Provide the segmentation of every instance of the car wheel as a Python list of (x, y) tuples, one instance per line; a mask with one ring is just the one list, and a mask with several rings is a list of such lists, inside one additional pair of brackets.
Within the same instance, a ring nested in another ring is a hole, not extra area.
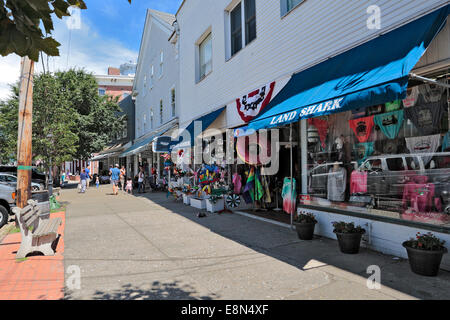
[(4, 206), (0, 205), (0, 228), (7, 223), (8, 219), (8, 211)]
[(32, 191), (39, 191), (40, 189), (40, 188), (36, 186), (32, 186)]

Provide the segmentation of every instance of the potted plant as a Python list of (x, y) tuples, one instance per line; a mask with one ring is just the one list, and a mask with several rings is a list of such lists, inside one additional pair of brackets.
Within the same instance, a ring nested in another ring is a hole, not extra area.
[(447, 253), (447, 249), (444, 245), (445, 241), (442, 241), (431, 233), (421, 234), (418, 232), (415, 239), (413, 238), (407, 241), (403, 242), (403, 245), (407, 251), (410, 266), (412, 271), (417, 274), (427, 276), (436, 276), (439, 270), (441, 261), (444, 253)]
[(331, 222), (334, 228), (333, 232), (336, 234), (341, 252), (349, 254), (355, 254), (359, 252), (360, 244), (362, 236), (365, 232), (365, 229), (360, 226), (355, 227), (353, 221), (352, 223), (348, 223), (342, 221), (338, 222)]
[(304, 240), (311, 240), (313, 239), (315, 224), (316, 226), (317, 221), (312, 213), (299, 213), (294, 223), (299, 239)]

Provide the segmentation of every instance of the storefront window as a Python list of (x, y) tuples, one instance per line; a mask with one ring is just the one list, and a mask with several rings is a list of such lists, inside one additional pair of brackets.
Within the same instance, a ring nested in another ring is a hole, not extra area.
[(308, 120), (308, 192), (311, 197), (310, 204), (376, 215), (450, 227), (450, 148), (449, 119), (446, 89), (441, 86), (426, 84), (410, 87), (406, 99), (366, 108), (329, 115)]

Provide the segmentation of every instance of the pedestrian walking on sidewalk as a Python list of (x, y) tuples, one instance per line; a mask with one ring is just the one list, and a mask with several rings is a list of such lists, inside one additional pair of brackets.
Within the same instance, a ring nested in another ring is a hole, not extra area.
[(138, 193), (140, 193), (145, 192), (144, 183), (144, 177), (145, 179), (144, 171), (143, 167), (140, 167), (140, 170), (138, 174)]
[(124, 166), (122, 166), (122, 168), (120, 170), (120, 187), (122, 191), (125, 191), (125, 182), (126, 174), (126, 170)]
[(111, 180), (111, 181), (113, 192), (114, 195), (118, 195), (118, 187), (120, 172), (118, 163), (117, 165), (116, 163), (115, 167), (110, 170)]
[(99, 179), (99, 178), (97, 175), (96, 180), (96, 187), (98, 190), (100, 182)]
[(132, 181), (131, 177), (128, 177), (126, 185), (126, 192), (132, 194), (133, 185), (133, 181)]
[(81, 175), (80, 173), (81, 190), (80, 192), (83, 193), (85, 193), (86, 189), (87, 177), (87, 175), (84, 169), (83, 168)]
[(86, 182), (86, 186), (87, 190), (89, 188), (90, 180), (91, 176), (90, 178), (90, 170), (89, 168), (85, 168), (84, 170), (87, 176)]

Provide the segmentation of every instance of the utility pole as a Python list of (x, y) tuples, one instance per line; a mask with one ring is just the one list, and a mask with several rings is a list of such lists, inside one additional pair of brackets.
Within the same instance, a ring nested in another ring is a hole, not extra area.
[(17, 186), (16, 205), (20, 208), (27, 206), (27, 202), (31, 197), (31, 186), (32, 164), (32, 127), (33, 85), (34, 62), (27, 57), (23, 57), (21, 63), (21, 71), (20, 82), (19, 101), (18, 124), (17, 161)]

